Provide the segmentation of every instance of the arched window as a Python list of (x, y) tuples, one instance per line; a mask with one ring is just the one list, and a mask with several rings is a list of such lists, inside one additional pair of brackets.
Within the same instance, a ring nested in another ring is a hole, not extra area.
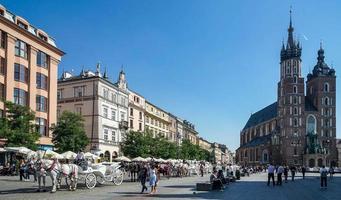
[(294, 118), (294, 126), (297, 127), (298, 125), (298, 119), (296, 118)]
[(329, 83), (325, 82), (327, 83), (324, 83), (324, 92), (329, 92)]
[(294, 74), (298, 73), (297, 72), (297, 66), (294, 66)]
[(296, 104), (297, 104), (297, 97), (295, 96), (293, 96), (293, 103)]
[(325, 97), (324, 102), (325, 105), (329, 105), (329, 98), (327, 97)]
[(296, 95), (297, 91), (297, 86), (293, 86), (293, 93), (295, 93)]
[(316, 119), (314, 115), (308, 115), (307, 120), (307, 134), (316, 134)]
[(298, 108), (296, 107), (294, 107), (294, 115), (297, 115), (298, 113)]

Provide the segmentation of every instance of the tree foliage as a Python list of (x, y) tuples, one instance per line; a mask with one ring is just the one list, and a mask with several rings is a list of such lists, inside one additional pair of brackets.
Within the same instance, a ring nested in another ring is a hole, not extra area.
[(84, 120), (81, 115), (72, 112), (66, 111), (64, 111), (60, 117), (56, 126), (52, 128), (53, 134), (53, 138), (52, 140), (58, 152), (63, 152), (70, 151), (77, 152), (85, 149), (85, 147), (89, 144), (89, 140), (86, 134), (84, 127)]
[(16, 147), (23, 146), (35, 150), (37, 149), (37, 141), (39, 138), (39, 134), (36, 127), (35, 122), (35, 112), (31, 111), (29, 107), (18, 105), (8, 101), (3, 104), (5, 104), (7, 116), (0, 119), (0, 138), (4, 138), (7, 139), (6, 146), (18, 146)]
[(159, 135), (155, 137), (148, 131), (144, 132), (138, 132), (130, 131), (126, 136), (125, 140), (122, 144), (122, 150), (125, 155), (133, 158), (140, 156), (145, 158), (148, 157), (153, 157), (166, 159), (173, 158), (186, 159), (209, 160), (210, 154), (208, 151), (202, 149), (197, 145), (192, 144), (189, 140), (183, 140), (182, 145), (179, 147), (174, 143)]

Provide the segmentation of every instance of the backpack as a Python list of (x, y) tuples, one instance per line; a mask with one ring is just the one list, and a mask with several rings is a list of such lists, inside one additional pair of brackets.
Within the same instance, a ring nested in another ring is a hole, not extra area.
[(322, 170), (321, 175), (321, 177), (327, 177), (327, 171), (326, 170)]

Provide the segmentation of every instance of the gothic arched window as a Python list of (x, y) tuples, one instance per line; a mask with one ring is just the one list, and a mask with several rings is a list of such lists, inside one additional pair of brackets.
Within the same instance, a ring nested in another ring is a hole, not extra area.
[(297, 91), (297, 86), (293, 86), (293, 93), (295, 93), (296, 95)]
[(297, 76), (294, 76), (293, 79), (293, 83), (297, 83)]
[(297, 115), (298, 113), (298, 108), (296, 107), (294, 107), (294, 115)]
[(316, 119), (314, 115), (308, 115), (307, 120), (307, 134), (316, 134)]
[(324, 92), (329, 92), (329, 83), (325, 82), (327, 83), (324, 83)]
[(298, 119), (296, 118), (294, 118), (294, 126), (297, 127), (298, 125)]
[(325, 105), (329, 105), (329, 98), (327, 97), (325, 97), (324, 102)]

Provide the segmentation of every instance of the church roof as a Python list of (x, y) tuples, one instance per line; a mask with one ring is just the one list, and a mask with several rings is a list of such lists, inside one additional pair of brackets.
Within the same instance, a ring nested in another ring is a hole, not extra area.
[(268, 135), (257, 137), (252, 140), (249, 142), (241, 146), (242, 147), (253, 147), (258, 146), (262, 144), (266, 144), (269, 140), (270, 142), (271, 136), (271, 134), (268, 134)]
[(277, 102), (274, 102), (274, 103), (253, 114), (251, 115), (244, 128), (242, 129), (244, 130), (251, 127), (255, 126), (263, 122), (267, 121), (276, 117), (277, 117)]
[(308, 97), (305, 97), (305, 111), (317, 111), (317, 108), (316, 108)]

